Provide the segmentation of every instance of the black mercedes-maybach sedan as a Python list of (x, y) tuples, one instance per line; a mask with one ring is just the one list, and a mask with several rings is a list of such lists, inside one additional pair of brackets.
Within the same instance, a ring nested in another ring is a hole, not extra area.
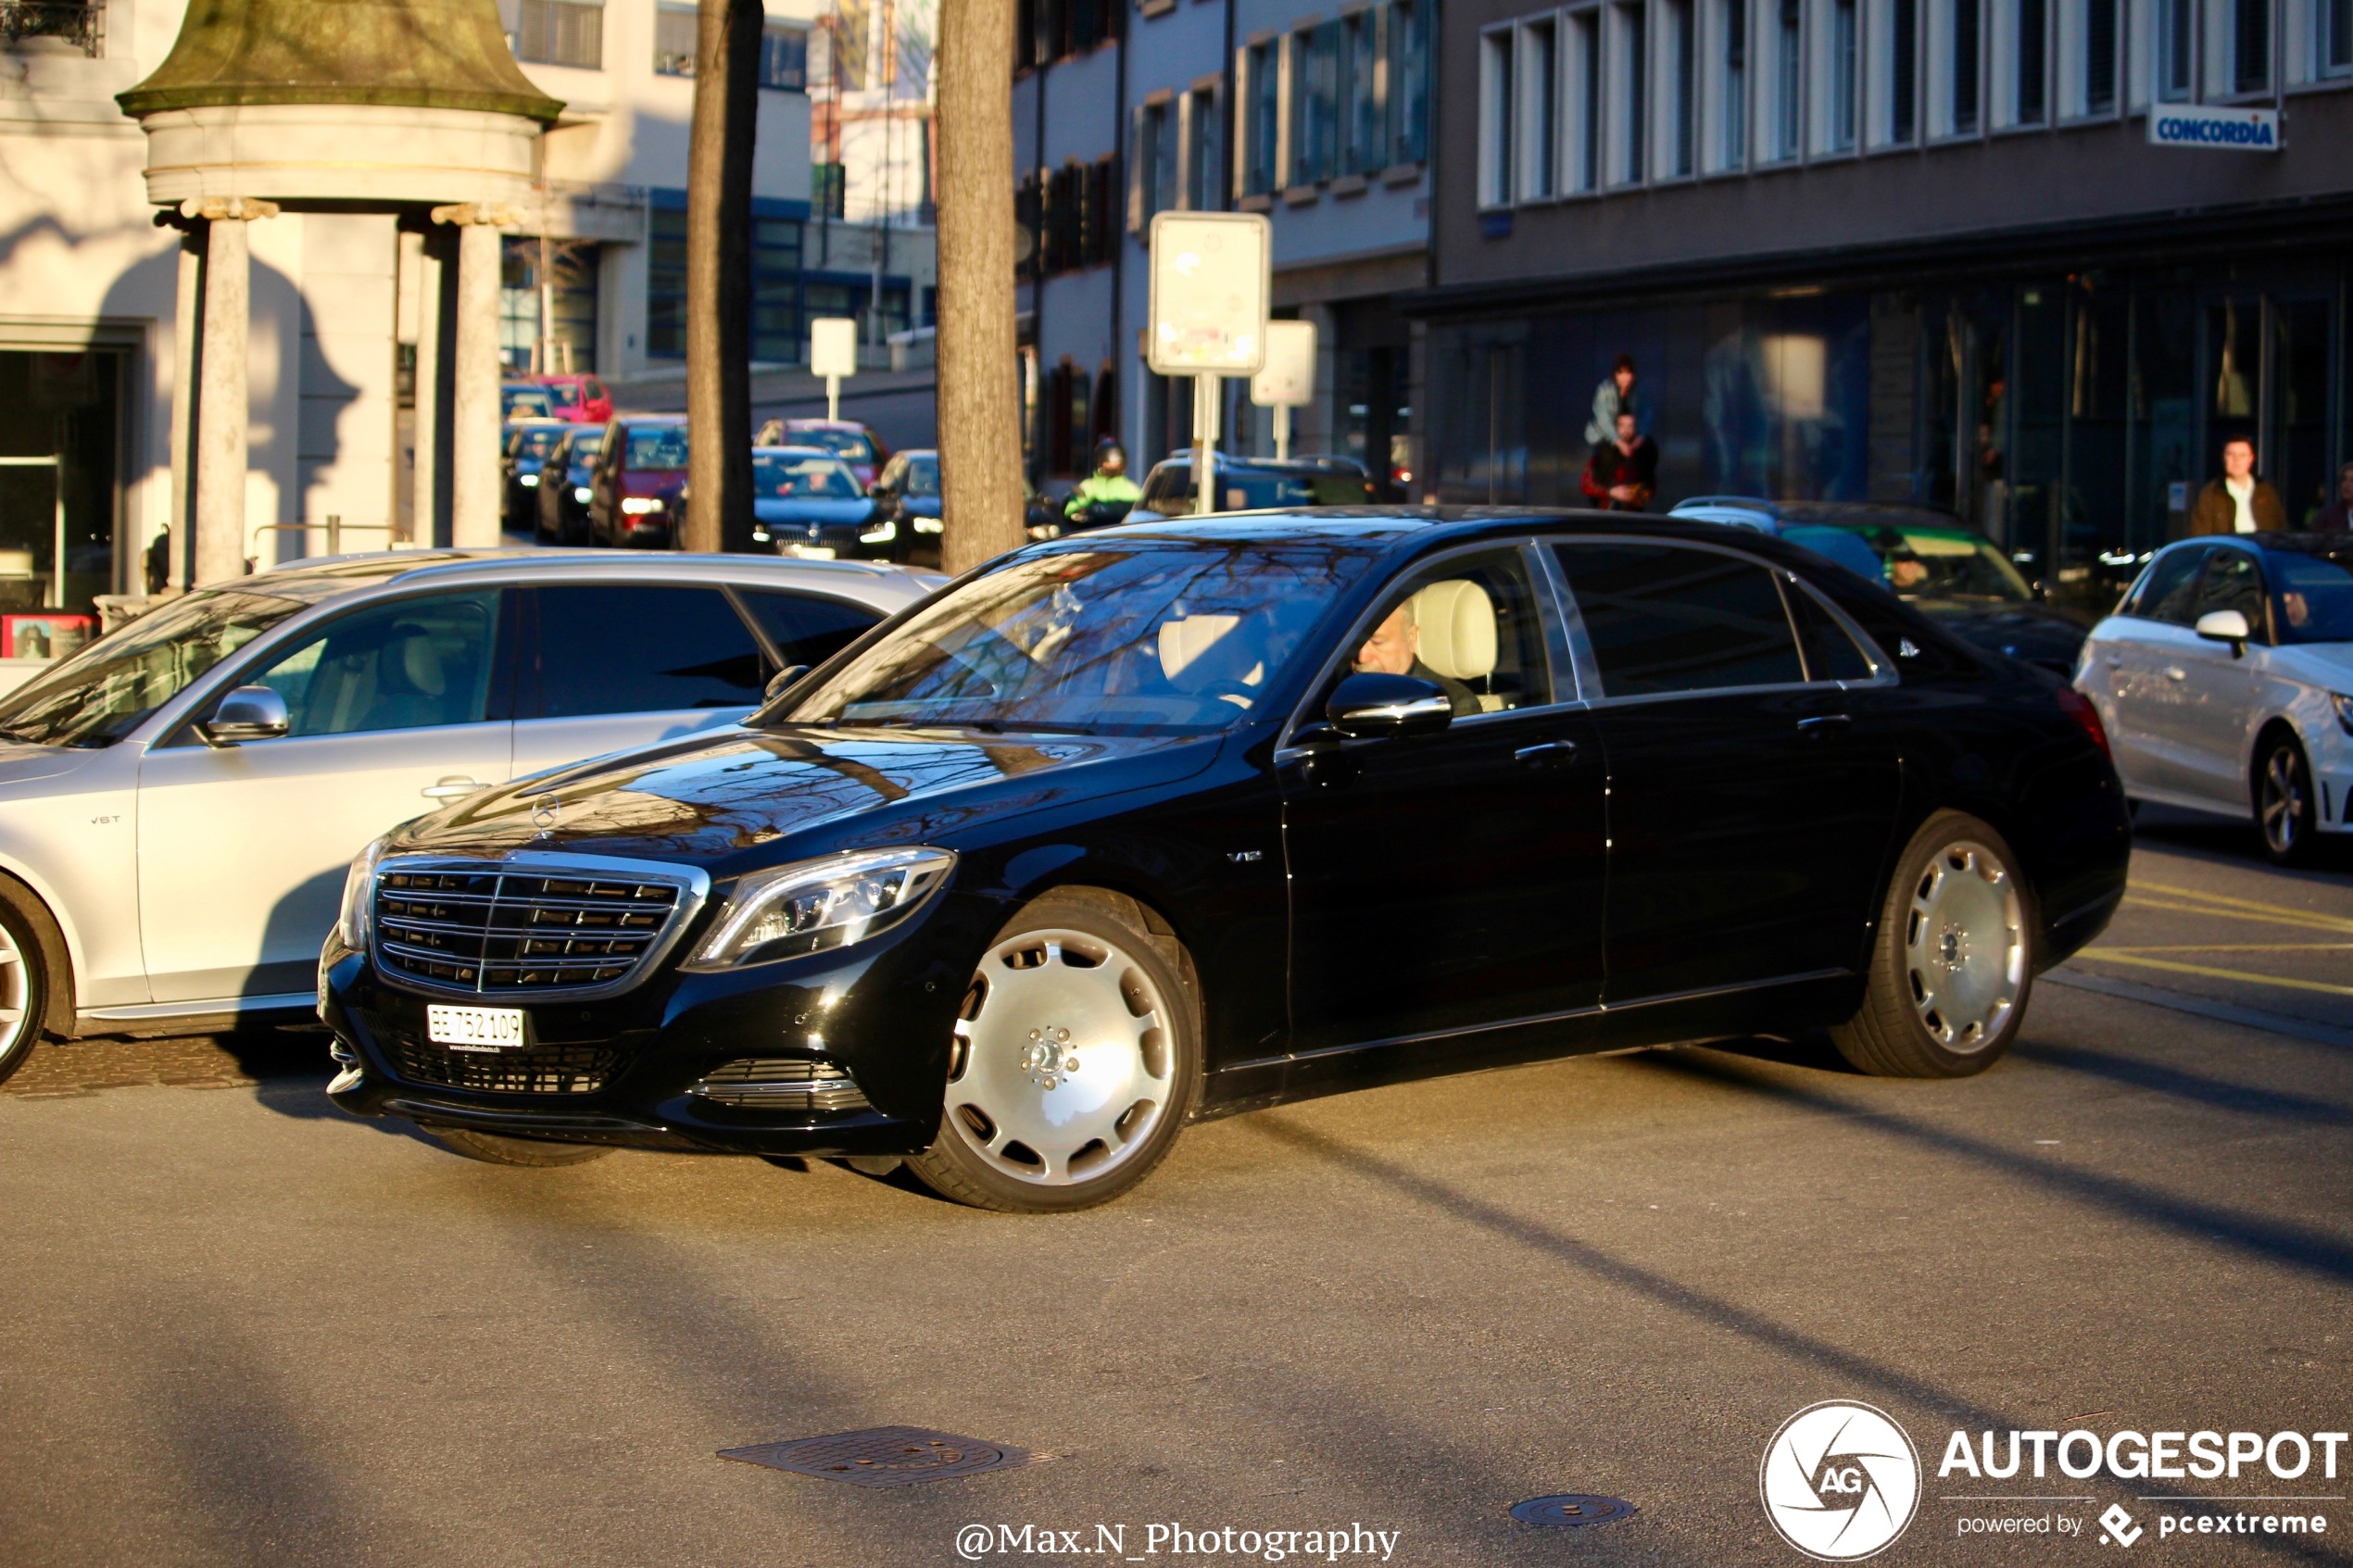
[(1572, 1052), (1820, 1029), (1864, 1072), (1936, 1078), (1982, 1071), (2017, 1037), (2035, 975), (2098, 934), (2122, 895), (2131, 837), (2126, 805), (2090, 705), (2038, 670), (1966, 646), (1886, 592), (1772, 538), (1703, 523), (1529, 511), (1371, 510), (1145, 523), (1024, 548), (959, 581), (782, 688), (746, 723), (521, 781), (399, 828), (359, 858), (321, 967), (321, 1002), (345, 1067), (329, 1091), (349, 1111), (409, 1117), (466, 1154), (511, 1164), (567, 1164), (620, 1145), (848, 1159), (866, 1170), (902, 1158), (937, 1191), (985, 1208), (1052, 1212), (1105, 1201), (1141, 1180), (1189, 1121), (1352, 1087)]

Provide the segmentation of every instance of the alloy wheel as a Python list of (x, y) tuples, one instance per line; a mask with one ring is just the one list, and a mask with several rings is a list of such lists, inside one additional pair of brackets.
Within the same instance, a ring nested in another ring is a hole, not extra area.
[(1906, 963), (1913, 1005), (1924, 1028), (1944, 1048), (1962, 1054), (1976, 1052), (2000, 1037), (2027, 982), (2028, 948), (2022, 904), (2013, 877), (2000, 857), (1983, 844), (1957, 839), (1934, 856), (1913, 888), (1906, 931)]
[(37, 1027), (31, 1000), (32, 982), (23, 948), (6, 922), (0, 922), (0, 1062), (6, 1062), (28, 1044), (28, 1035)]
[(2294, 855), (2303, 847), (2310, 802), (2302, 760), (2295, 746), (2284, 743), (2274, 746), (2265, 763), (2259, 796), (2259, 819), (2267, 847), (2274, 856), (2284, 859)]
[(991, 1169), (1021, 1182), (1063, 1188), (1091, 1182), (1118, 1168), (1144, 1148), (1173, 1099), (1176, 1061), (1170, 1005), (1141, 964), (1116, 945), (1091, 934), (1066, 928), (1020, 932), (993, 947), (978, 966), (954, 1031), (944, 1120), (961, 1142)]

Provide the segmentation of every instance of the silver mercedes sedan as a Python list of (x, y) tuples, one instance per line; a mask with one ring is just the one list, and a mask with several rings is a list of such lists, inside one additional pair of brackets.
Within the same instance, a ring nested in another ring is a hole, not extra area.
[(740, 720), (784, 669), (815, 664), (943, 582), (937, 575), (866, 563), (547, 551), (396, 552), (291, 566), (170, 600), (0, 699), (0, 1077), (6, 1077), (38, 1037), (187, 1026), (313, 1007), (317, 955), (354, 853), (389, 827), (474, 792), (553, 766)]

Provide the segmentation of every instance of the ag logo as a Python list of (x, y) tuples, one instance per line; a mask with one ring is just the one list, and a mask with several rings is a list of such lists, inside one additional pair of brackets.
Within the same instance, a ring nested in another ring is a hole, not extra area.
[(1802, 1410), (1782, 1424), (1767, 1449), (1760, 1470), (1760, 1494), (1768, 1517), (1778, 1533), (1799, 1551), (1823, 1562), (1850, 1562), (1870, 1557), (1894, 1542), (1913, 1520), (1919, 1498), (1920, 1461), (1907, 1435), (1885, 1413), (1870, 1406), (1848, 1401), (1825, 1401)]

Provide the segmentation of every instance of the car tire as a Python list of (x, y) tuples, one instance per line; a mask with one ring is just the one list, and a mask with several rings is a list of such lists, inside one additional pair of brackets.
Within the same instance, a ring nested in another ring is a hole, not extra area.
[(1164, 1159), (1197, 1104), (1202, 1079), (1202, 1014), (1190, 960), (1173, 935), (1161, 930), (1132, 899), (1093, 890), (1063, 890), (1034, 900), (1001, 929), (977, 964), (955, 1025), (940, 1130), (931, 1148), (907, 1161), (913, 1173), (940, 1196), (981, 1209), (1035, 1214), (1076, 1211), (1113, 1200), (1134, 1187)]
[(2274, 729), (2259, 746), (2253, 782), (2254, 821), (2267, 859), (2275, 865), (2289, 867), (2311, 864), (2317, 841), (2312, 773), (2301, 745), (2294, 735)]
[(428, 1126), (424, 1130), (448, 1148), (470, 1159), (500, 1165), (543, 1168), (577, 1165), (603, 1158), (613, 1152), (613, 1146), (570, 1143), (492, 1134), (467, 1129)]
[(1873, 939), (1863, 1004), (1852, 1018), (1830, 1031), (1834, 1045), (1851, 1064), (1868, 1074), (1921, 1078), (1956, 1078), (1983, 1072), (2009, 1049), (2022, 1022), (2032, 990), (2035, 937), (2032, 900), (2020, 875), (2018, 859), (2002, 835), (1987, 823), (1958, 811), (1939, 811), (1923, 823), (1898, 862)]
[(44, 939), (39, 925), (10, 899), (0, 897), (0, 1082), (4, 1082), (27, 1061), (42, 1036), (52, 999), (52, 958), (57, 948)]

